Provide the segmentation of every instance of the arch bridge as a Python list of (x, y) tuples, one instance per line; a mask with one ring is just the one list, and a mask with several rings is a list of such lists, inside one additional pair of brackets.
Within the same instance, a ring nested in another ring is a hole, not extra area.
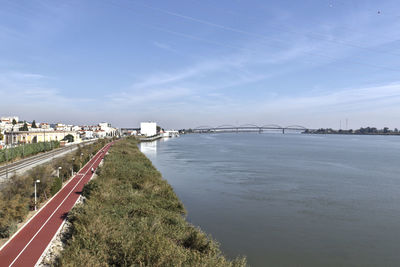
[(237, 132), (258, 132), (260, 133), (264, 131), (271, 130), (277, 130), (282, 131), (283, 134), (288, 131), (293, 131), (297, 132), (299, 131), (304, 132), (314, 130), (300, 125), (293, 125), (283, 126), (276, 124), (268, 124), (260, 126), (255, 124), (251, 124), (235, 125), (226, 124), (224, 125), (220, 125), (215, 127), (209, 126), (199, 126), (192, 129), (192, 133), (214, 133)]

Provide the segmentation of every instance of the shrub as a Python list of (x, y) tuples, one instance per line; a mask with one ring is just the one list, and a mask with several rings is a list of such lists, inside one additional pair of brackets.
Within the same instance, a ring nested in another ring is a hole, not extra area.
[(55, 177), (52, 185), (50, 191), (52, 195), (54, 195), (60, 190), (62, 186), (62, 182), (61, 178)]

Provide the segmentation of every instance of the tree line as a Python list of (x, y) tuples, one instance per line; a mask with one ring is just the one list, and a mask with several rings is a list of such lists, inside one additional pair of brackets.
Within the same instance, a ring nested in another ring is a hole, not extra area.
[(337, 130), (330, 128), (322, 128), (315, 130), (310, 130), (308, 129), (304, 131), (304, 133), (315, 134), (349, 134), (364, 135), (362, 134), (369, 135), (400, 135), (400, 131), (396, 128), (392, 129), (392, 130), (387, 127), (381, 128), (383, 129), (378, 129), (375, 127), (361, 127), (361, 128), (354, 130), (353, 129), (345, 130), (341, 129)]

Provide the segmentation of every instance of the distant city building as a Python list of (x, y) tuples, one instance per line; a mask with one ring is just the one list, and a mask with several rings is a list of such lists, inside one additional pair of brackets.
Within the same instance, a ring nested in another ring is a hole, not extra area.
[(78, 126), (61, 123), (52, 124), (36, 122), (37, 128), (32, 128), (32, 123), (26, 122), (19, 122), (19, 117), (15, 116), (9, 117), (1, 117), (0, 124), (0, 133), (5, 136), (0, 141), (0, 146), (8, 145), (12, 145), (28, 143), (33, 143), (55, 141), (63, 140), (66, 135), (71, 134), (74, 138), (74, 142), (79, 142), (83, 139), (103, 138), (116, 136), (120, 134), (119, 129), (112, 127), (110, 123), (104, 122), (100, 123), (97, 125), (88, 125)]
[(71, 129), (73, 131), (80, 131), (82, 128), (83, 127), (77, 126), (72, 126)]
[(156, 122), (141, 122), (140, 125), (140, 132), (142, 135), (149, 136), (153, 136), (157, 134), (157, 126)]
[(71, 131), (48, 131), (39, 130), (35, 131), (19, 131), (5, 132), (4, 137), (5, 135), (5, 144), (7, 145), (24, 143), (28, 144), (33, 143), (45, 142), (56, 141), (61, 141), (65, 136), (69, 134), (74, 137), (74, 142), (79, 142), (80, 140), (79, 136), (78, 136), (77, 132)]
[(179, 136), (179, 132), (175, 130), (166, 130), (168, 131), (164, 131), (162, 134), (162, 137), (175, 137)]
[(68, 125), (60, 123), (57, 123), (54, 128), (57, 131), (71, 131), (73, 126), (74, 125)]
[(95, 130), (94, 133), (93, 133), (96, 138), (105, 138), (107, 135), (106, 131), (102, 130)]
[(47, 123), (40, 123), (39, 126), (39, 128), (44, 129), (50, 129), (50, 125)]
[(13, 119), (14, 120), (17, 122), (19, 121), (19, 117), (17, 116), (11, 116), (9, 117), (1, 117), (0, 119), (3, 123), (4, 122), (8, 123), (6, 122), (11, 123), (12, 123)]
[(94, 134), (95, 133), (91, 130), (85, 130), (87, 131), (83, 131), (83, 138), (87, 139), (91, 139), (95, 137)]
[(99, 127), (104, 130), (104, 129), (112, 127), (111, 126), (111, 124), (106, 122), (101, 122), (103, 123), (99, 123)]
[(103, 123), (99, 123), (99, 130), (101, 130), (105, 132), (106, 134), (106, 136), (108, 136), (112, 137), (117, 135), (117, 129), (112, 127), (111, 128), (111, 124), (106, 122), (101, 122)]
[(137, 135), (139, 133), (140, 129), (141, 128), (121, 128), (120, 131), (120, 133), (124, 136)]

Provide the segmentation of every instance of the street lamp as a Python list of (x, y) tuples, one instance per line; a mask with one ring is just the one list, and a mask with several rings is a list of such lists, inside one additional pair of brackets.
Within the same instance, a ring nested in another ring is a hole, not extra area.
[(57, 168), (57, 175), (59, 179), (60, 177), (60, 170), (63, 168), (61, 166)]
[(6, 178), (8, 181), (8, 148), (6, 144), (6, 151), (5, 149), (6, 157)]
[(35, 212), (37, 209), (37, 183), (40, 183), (40, 180), (36, 180), (34, 184), (34, 190), (35, 188), (34, 196), (35, 200), (34, 198), (35, 204)]
[(71, 171), (71, 178), (74, 174), (73, 168), (75, 159), (73, 156), (72, 160)]

